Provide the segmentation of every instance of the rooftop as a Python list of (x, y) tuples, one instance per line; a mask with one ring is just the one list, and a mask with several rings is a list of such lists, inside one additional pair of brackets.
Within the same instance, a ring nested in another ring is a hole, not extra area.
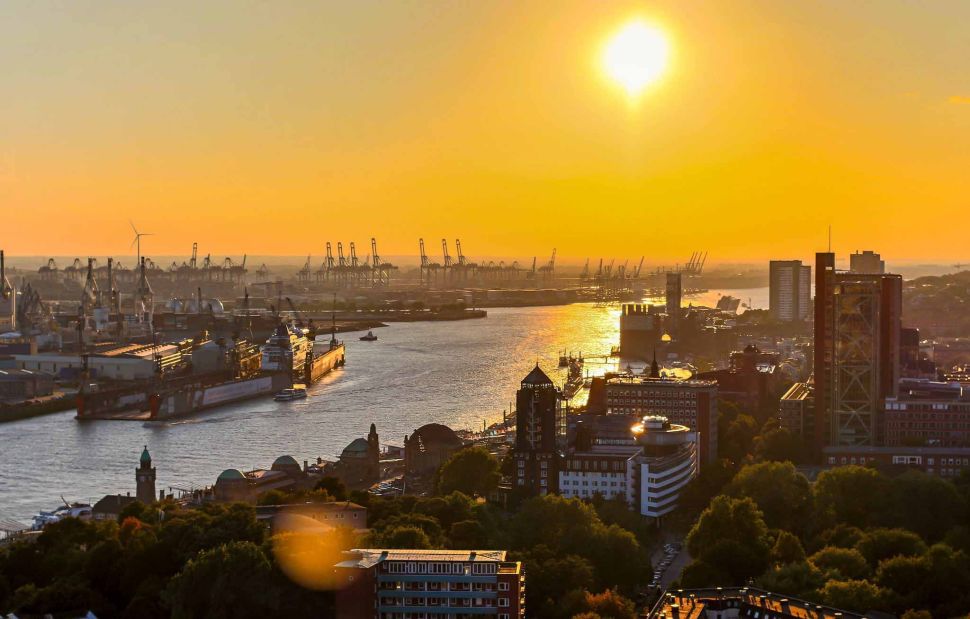
[(669, 592), (660, 599), (648, 615), (652, 619), (703, 619), (707, 615), (706, 609), (717, 610), (737, 609), (737, 616), (743, 618), (778, 619), (861, 619), (865, 615), (819, 605), (792, 597), (752, 588), (719, 588), (680, 590)]
[(348, 559), (338, 564), (338, 567), (370, 568), (384, 561), (427, 561), (450, 562), (504, 562), (506, 557), (506, 551), (488, 550), (445, 550), (395, 549), (354, 549), (347, 553)]
[(623, 375), (609, 378), (607, 382), (611, 385), (618, 384), (639, 385), (665, 387), (677, 387), (700, 388), (716, 387), (718, 383), (714, 380), (690, 379), (683, 379), (668, 377), (653, 378), (648, 376), (641, 376)]

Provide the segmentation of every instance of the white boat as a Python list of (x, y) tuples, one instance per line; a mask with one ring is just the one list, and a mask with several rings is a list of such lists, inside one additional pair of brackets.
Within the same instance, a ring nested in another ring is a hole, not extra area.
[(375, 335), (374, 335), (372, 331), (367, 331), (369, 332), (365, 335), (358, 338), (362, 341), (375, 341), (379, 338)]
[(34, 530), (41, 530), (48, 525), (62, 520), (66, 518), (78, 518), (84, 520), (92, 518), (92, 505), (84, 503), (75, 503), (69, 504), (65, 502), (66, 504), (52, 511), (41, 511), (39, 514), (34, 516), (31, 528)]
[(308, 329), (298, 328), (289, 324), (280, 324), (274, 333), (268, 339), (262, 349), (261, 367), (263, 371), (290, 371), (297, 375), (302, 376), (308, 354), (312, 352), (313, 342), (308, 338)]
[(274, 396), (274, 400), (279, 401), (288, 401), (307, 398), (307, 392), (305, 388), (292, 388), (290, 389), (285, 389), (281, 391)]

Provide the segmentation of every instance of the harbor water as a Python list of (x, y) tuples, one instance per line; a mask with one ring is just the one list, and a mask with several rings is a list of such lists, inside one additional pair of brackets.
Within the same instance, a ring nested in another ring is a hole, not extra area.
[[(308, 399), (281, 403), (268, 397), (206, 411), (183, 420), (167, 422), (75, 421), (73, 411), (0, 424), (0, 515), (27, 523), (37, 511), (56, 507), (62, 494), (67, 500), (94, 502), (106, 494), (134, 492), (134, 471), (143, 446), (147, 444), (157, 468), (158, 489), (191, 489), (211, 484), (224, 468), (268, 468), (276, 457), (287, 453), (299, 460), (334, 459), (352, 439), (366, 435), (369, 425), (375, 422), (382, 443), (401, 445), (406, 434), (431, 421), (459, 429), (481, 429), (483, 424), (500, 420), (522, 378), (538, 360), (556, 381), (565, 381), (565, 370), (557, 368), (559, 351), (583, 352), (589, 374), (596, 375), (612, 367), (603, 358), (618, 341), (619, 306), (578, 305), (489, 309), (487, 318), (450, 322), (395, 323), (375, 331), (377, 342), (358, 341), (359, 333), (346, 333), (347, 365), (311, 386)], [(727, 291), (758, 308), (767, 290)], [(716, 301), (716, 292), (686, 300), (706, 304)]]

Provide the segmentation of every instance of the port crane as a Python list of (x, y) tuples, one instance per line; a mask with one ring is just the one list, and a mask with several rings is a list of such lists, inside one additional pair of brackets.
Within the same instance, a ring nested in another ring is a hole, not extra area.
[(376, 238), (371, 237), (371, 246), (372, 252), (371, 256), (372, 266), (372, 286), (377, 287), (387, 287), (390, 282), (390, 272), (399, 268), (388, 262), (384, 262), (378, 253)]
[(589, 277), (589, 258), (587, 257), (583, 268), (580, 274), (580, 281), (586, 281)]
[(431, 263), (426, 253), (424, 238), (419, 238), (420, 260), (420, 269), (419, 276), (422, 284), (430, 287), (432, 275), (434, 278), (435, 283), (437, 283), (438, 271), (441, 267), (440, 263), (432, 262)]
[(449, 276), (449, 269), (453, 269), (453, 265), (451, 256), (450, 256), (448, 247), (447, 240), (443, 238), (442, 240), (443, 262), (443, 271), (444, 279), (447, 280)]
[(554, 248), (550, 259), (548, 263), (539, 268), (540, 275), (546, 280), (551, 280), (554, 276), (555, 263), (557, 250)]
[(309, 283), (311, 274), (311, 255), (308, 255), (305, 262), (303, 266), (297, 273), (297, 277), (299, 282), (304, 283)]

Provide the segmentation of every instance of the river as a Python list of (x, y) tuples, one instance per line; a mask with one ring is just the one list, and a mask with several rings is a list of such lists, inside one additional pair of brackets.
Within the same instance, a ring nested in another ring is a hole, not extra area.
[[(572, 305), (562, 306), (488, 309), (488, 318), (450, 322), (393, 323), (376, 331), (377, 342), (360, 342), (355, 334), (347, 334), (347, 365), (311, 387), (306, 401), (280, 402), (265, 398), (219, 408), (176, 422), (75, 421), (73, 411), (0, 424), (0, 515), (27, 523), (38, 510), (56, 507), (60, 497), (93, 503), (106, 494), (134, 492), (134, 472), (142, 447), (147, 444), (158, 472), (157, 488), (187, 488), (212, 484), (225, 468), (268, 468), (277, 456), (289, 453), (299, 461), (321, 457), (332, 460), (352, 439), (366, 435), (370, 423), (375, 423), (382, 443), (402, 444), (404, 436), (427, 422), (439, 422), (454, 428), (478, 428), (501, 418), (521, 380), (538, 360), (554, 380), (564, 381), (566, 372), (557, 368), (558, 351), (583, 352), (591, 374), (600, 374), (608, 367), (602, 357), (619, 341), (618, 306)], [(767, 302), (767, 289), (723, 291), (761, 308)], [(686, 299), (696, 304), (716, 303), (717, 291)]]

